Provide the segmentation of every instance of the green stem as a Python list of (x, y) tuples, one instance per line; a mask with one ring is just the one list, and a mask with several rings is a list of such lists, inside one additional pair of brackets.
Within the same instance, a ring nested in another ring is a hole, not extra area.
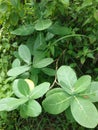
[(55, 44), (60, 41), (67, 38), (74, 37), (84, 37), (89, 38), (89, 37), (84, 35), (78, 34), (72, 34), (70, 35), (64, 36), (56, 40), (53, 44)]

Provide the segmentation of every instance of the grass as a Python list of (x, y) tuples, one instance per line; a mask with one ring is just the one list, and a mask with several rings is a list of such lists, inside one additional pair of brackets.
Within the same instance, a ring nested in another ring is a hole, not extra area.
[[(1, 119), (3, 120), (0, 120), (0, 130), (85, 130), (87, 129), (80, 126), (75, 122), (70, 122), (66, 120), (65, 113), (64, 113), (57, 115), (49, 115), (45, 113), (42, 114), (38, 117), (34, 118), (30, 118), (24, 119), (19, 116), (17, 112), (11, 112), (8, 114), (8, 118), (5, 120)], [(97, 130), (97, 128), (93, 129), (89, 129), (92, 130)], [(89, 130), (88, 128), (87, 130)], [(11, 120), (8, 120), (9, 119)]]

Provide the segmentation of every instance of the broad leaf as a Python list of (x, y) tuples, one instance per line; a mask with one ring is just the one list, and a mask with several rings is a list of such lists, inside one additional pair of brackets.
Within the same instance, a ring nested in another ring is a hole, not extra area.
[(68, 66), (62, 66), (58, 69), (57, 74), (58, 82), (60, 83), (61, 87), (65, 89), (66, 92), (66, 88), (67, 86), (67, 90), (68, 88), (71, 93), (75, 92), (74, 91), (73, 85), (74, 85), (77, 80), (76, 74), (72, 68)]
[(67, 8), (69, 5), (69, 0), (61, 0), (59, 1), (63, 3), (61, 4), (64, 4)]
[(10, 0), (11, 4), (15, 7), (16, 7), (17, 9), (20, 4), (19, 0)]
[(98, 23), (98, 10), (95, 10), (94, 15), (94, 17)]
[(30, 64), (31, 60), (31, 54), (29, 48), (25, 45), (20, 45), (18, 51), (19, 55), (23, 61), (27, 63), (28, 64)]
[(48, 28), (52, 25), (52, 21), (49, 19), (45, 20), (38, 20), (36, 24), (35, 25), (35, 29), (39, 31), (40, 31), (44, 30)]
[(29, 96), (30, 92), (30, 89), (28, 84), (25, 80), (21, 79), (19, 79), (18, 82), (18, 84), (17, 88), (18, 86), (18, 90), (22, 95), (26, 96)]
[(20, 111), (20, 116), (23, 118), (27, 118), (29, 116), (26, 115), (27, 105), (25, 104), (23, 104), (19, 107)]
[(61, 88), (55, 88), (50, 90), (46, 93), (46, 97), (51, 96), (53, 94), (61, 92), (63, 92), (65, 91)]
[(49, 89), (50, 83), (46, 82), (43, 83), (35, 87), (31, 93), (31, 98), (36, 99), (42, 97)]
[(90, 86), (89, 91), (87, 95), (90, 99), (92, 102), (98, 102), (98, 82), (92, 82)]
[(36, 38), (34, 42), (33, 48), (32, 51), (33, 55), (37, 55), (35, 54), (40, 50), (44, 50), (46, 46), (45, 38), (43, 33), (41, 32), (40, 31)]
[(45, 98), (47, 99), (44, 99), (43, 103), (42, 103), (45, 110), (46, 111), (51, 114), (58, 114), (62, 112), (68, 108), (69, 106), (71, 97), (67, 94), (64, 92), (57, 92), (59, 93), (55, 93), (47, 97)]
[(46, 74), (50, 76), (55, 76), (56, 72), (56, 70), (46, 67), (47, 68), (42, 68), (42, 71)]
[(18, 58), (14, 60), (12, 64), (13, 69), (15, 67), (19, 67), (20, 65), (20, 60)]
[(25, 108), (25, 114), (28, 116), (32, 117), (36, 117), (41, 113), (42, 109), (40, 105), (37, 101), (33, 100), (31, 100), (27, 102)]
[(38, 61), (34, 61), (33, 64), (34, 67), (37, 68), (41, 68), (45, 67), (49, 65), (53, 62), (53, 59), (51, 58), (45, 58), (43, 59)]
[(30, 89), (28, 84), (25, 80), (21, 79), (16, 79), (13, 83), (13, 89), (14, 93), (17, 97), (22, 98), (29, 95), (30, 93)]
[(10, 111), (15, 109), (22, 104), (23, 104), (28, 100), (25, 98), (21, 99), (13, 98), (4, 98), (0, 100), (0, 111)]
[(85, 76), (81, 76), (74, 85), (74, 89), (75, 93), (79, 93), (84, 91), (90, 86), (91, 82), (91, 76), (87, 75), (83, 75)]
[(7, 73), (8, 76), (14, 76), (15, 77), (29, 70), (31, 68), (29, 66), (25, 65), (23, 66), (15, 67), (9, 70)]
[(7, 11), (8, 7), (8, 6), (5, 2), (1, 2), (0, 5), (0, 13), (3, 14)]
[(74, 99), (72, 103), (71, 104), (71, 111), (74, 118), (79, 124), (87, 128), (93, 128), (97, 126), (98, 122), (98, 112), (94, 105), (88, 100), (82, 98), (76, 97), (74, 97)]
[(67, 35), (72, 33), (70, 28), (66, 27), (67, 26), (62, 26), (56, 23), (57, 24), (52, 25), (49, 29), (49, 33), (50, 32), (54, 34), (61, 35), (62, 36)]
[(23, 36), (29, 35), (33, 33), (34, 31), (33, 25), (29, 24), (31, 25), (23, 25), (21, 26), (15, 30), (10, 33), (13, 34)]

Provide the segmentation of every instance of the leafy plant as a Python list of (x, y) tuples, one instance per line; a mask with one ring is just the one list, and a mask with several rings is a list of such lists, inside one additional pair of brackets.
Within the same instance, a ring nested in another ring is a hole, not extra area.
[(34, 117), (38, 116), (41, 112), (42, 110), (40, 104), (34, 99), (37, 99), (43, 96), (49, 89), (50, 84), (47, 82), (45, 82), (35, 87), (34, 86), (33, 82), (31, 80), (25, 79), (27, 80), (20, 79), (16, 79), (13, 84), (13, 91), (14, 93), (18, 98), (11, 97), (2, 99), (0, 101), (0, 111), (11, 111), (17, 109), (21, 110), (20, 111), (20, 115), (23, 117), (26, 117), (31, 116), (29, 117)]
[(81, 125), (88, 128), (95, 128), (98, 123), (98, 112), (96, 108), (93, 103), (94, 102), (98, 102), (98, 90), (97, 92), (98, 86), (98, 82), (91, 82), (91, 76), (87, 75), (81, 76), (77, 81), (77, 77), (76, 74), (73, 70), (73, 69), (68, 66), (61, 66), (57, 71), (57, 77), (59, 84), (62, 87), (60, 88), (55, 88), (47, 92), (46, 97), (43, 102), (43, 106), (45, 110), (51, 114), (58, 114), (64, 111), (68, 108), (70, 107), (71, 111), (72, 114), (75, 120)]

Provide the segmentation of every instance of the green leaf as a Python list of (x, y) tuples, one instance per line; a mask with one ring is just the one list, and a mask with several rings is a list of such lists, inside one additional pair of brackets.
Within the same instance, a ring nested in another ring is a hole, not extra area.
[(29, 48), (25, 45), (20, 45), (18, 51), (19, 55), (23, 61), (27, 63), (28, 64), (30, 64), (31, 60), (31, 54)]
[(18, 8), (18, 7), (20, 4), (19, 0), (10, 0), (12, 5), (17, 8)]
[(47, 68), (42, 68), (42, 71), (46, 74), (50, 76), (55, 76), (56, 72), (56, 70), (49, 68), (45, 67)]
[(67, 7), (69, 6), (69, 0), (61, 0), (59, 1)]
[(7, 11), (8, 7), (8, 6), (5, 2), (1, 2), (0, 5), (0, 13), (2, 14), (3, 12), (3, 14)]
[(71, 97), (67, 94), (64, 92), (59, 92), (55, 93), (47, 97), (45, 98), (47, 99), (44, 99), (43, 103), (42, 103), (45, 110), (46, 111), (51, 114), (58, 114), (62, 112), (68, 108), (69, 106)]
[(13, 98), (4, 98), (0, 100), (0, 111), (11, 111), (15, 109), (17, 109), (17, 107), (25, 103), (27, 100), (26, 98), (21, 99)]
[(18, 58), (14, 60), (12, 64), (13, 69), (15, 67), (19, 67), (20, 65), (20, 60)]
[(98, 122), (98, 112), (95, 106), (88, 100), (82, 98), (76, 97), (74, 97), (74, 99), (71, 104), (71, 111), (74, 118), (78, 123), (84, 127), (89, 128), (95, 128), (97, 126)]
[(35, 29), (39, 31), (40, 31), (44, 30), (48, 28), (52, 25), (52, 21), (49, 19), (45, 20), (38, 20), (36, 24), (35, 25)]
[(53, 62), (53, 59), (51, 58), (45, 58), (37, 61), (35, 61), (37, 60), (33, 61), (33, 67), (37, 68), (41, 68), (45, 67), (49, 65)]
[(98, 10), (95, 10), (94, 15), (95, 20), (96, 19), (97, 22), (98, 20)]
[(72, 33), (71, 28), (65, 27), (67, 26), (62, 26), (56, 23), (57, 24), (52, 25), (49, 29), (49, 33), (50, 32), (54, 34), (61, 35), (62, 36), (67, 35)]
[(26, 115), (32, 117), (36, 117), (41, 113), (42, 109), (40, 105), (37, 101), (33, 100), (31, 100), (27, 102), (25, 107), (25, 111)]
[(23, 36), (29, 35), (33, 33), (34, 31), (33, 25), (29, 24), (27, 25), (23, 25), (18, 28), (10, 33), (13, 34)]
[[(18, 84), (17, 88), (18, 86), (18, 90), (22, 95), (27, 96), (30, 94), (30, 90), (29, 86), (25, 80), (21, 79), (19, 79), (18, 82), (17, 86)], [(17, 89), (16, 90), (17, 92)], [(18, 96), (18, 95), (17, 94), (17, 96)]]
[(42, 97), (49, 89), (50, 83), (46, 82), (45, 82), (43, 83), (42, 83), (39, 85), (35, 87), (31, 93), (31, 98), (36, 99)]
[(90, 86), (89, 91), (87, 95), (90, 99), (92, 102), (98, 102), (98, 82), (92, 82)]
[(90, 86), (91, 80), (91, 76), (87, 75), (83, 75), (85, 76), (81, 76), (74, 85), (74, 89), (75, 93), (79, 93), (84, 91)]
[(27, 105), (25, 104), (23, 104), (19, 107), (20, 111), (20, 116), (23, 118), (27, 118), (29, 116), (26, 115)]
[(36, 55), (36, 52), (40, 50), (39, 49), (43, 48), (41, 49), (43, 50), (45, 48), (46, 44), (44, 36), (45, 35), (41, 32), (39, 32), (39, 34), (37, 36), (33, 46), (33, 50), (32, 51), (33, 55)]
[(58, 81), (63, 89), (67, 92), (69, 93), (73, 93), (74, 91), (73, 85), (74, 85), (77, 80), (76, 74), (71, 67), (67, 66), (61, 66), (57, 71), (57, 75)]
[(31, 68), (29, 66), (25, 65), (23, 66), (15, 67), (9, 70), (7, 73), (8, 76), (14, 76), (15, 77), (29, 70)]
[(26, 96), (24, 95), (19, 91), (18, 86), (19, 79), (15, 79), (17, 80), (14, 80), (13, 85), (12, 84), (13, 91), (16, 96), (20, 98), (24, 98)]
[(55, 88), (50, 90), (46, 93), (46, 97), (51, 96), (53, 94), (61, 92), (63, 92), (65, 91), (61, 88)]

